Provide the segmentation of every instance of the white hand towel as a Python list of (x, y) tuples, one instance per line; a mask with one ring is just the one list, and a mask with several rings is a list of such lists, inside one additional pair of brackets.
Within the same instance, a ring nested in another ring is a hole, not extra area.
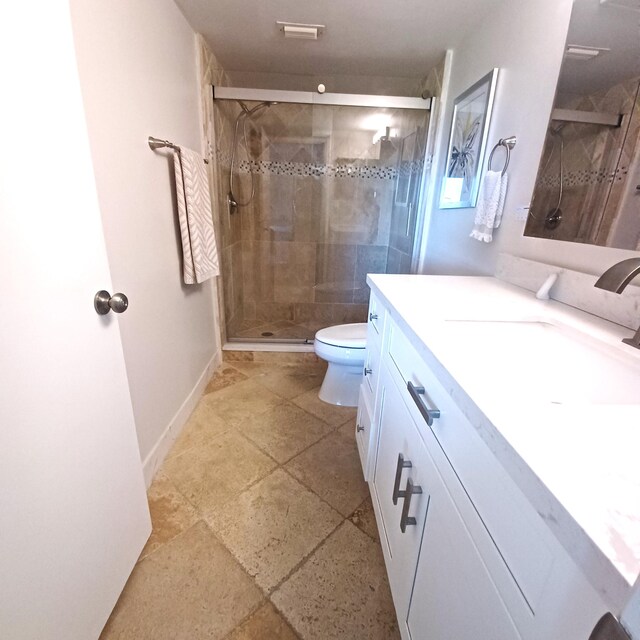
[(183, 277), (186, 284), (200, 283), (209, 278), (219, 275), (219, 262), (212, 217), (209, 184), (206, 166), (202, 157), (196, 152), (186, 148), (179, 148), (174, 155), (174, 166), (179, 220), (183, 252)]
[(508, 176), (498, 171), (487, 171), (484, 177), (481, 187), (474, 222), (474, 227), (470, 234), (470, 237), (488, 243), (492, 241), (492, 237), (493, 229), (498, 228), (501, 222), (508, 182)]

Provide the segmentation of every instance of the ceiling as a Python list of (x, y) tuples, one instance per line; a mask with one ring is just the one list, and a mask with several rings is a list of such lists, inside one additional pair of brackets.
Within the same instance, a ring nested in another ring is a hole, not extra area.
[[(445, 50), (454, 46), (471, 31), (490, 10), (506, 0), (175, 0), (194, 30), (202, 34), (223, 67), (229, 71), (311, 75), (325, 74), (333, 76), (349, 75), (421, 78), (441, 60)], [(284, 39), (275, 20), (326, 25), (326, 29), (317, 41)]]
[(640, 0), (612, 0), (602, 3), (598, 0), (576, 0), (573, 8), (567, 41), (570, 44), (612, 49), (602, 53), (592, 60), (582, 61), (565, 58), (560, 76), (558, 87), (559, 91), (583, 95), (604, 89), (630, 78), (640, 76)]

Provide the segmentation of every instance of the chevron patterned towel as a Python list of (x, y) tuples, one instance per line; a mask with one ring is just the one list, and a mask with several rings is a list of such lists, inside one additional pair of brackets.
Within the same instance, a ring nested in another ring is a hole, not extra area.
[(220, 274), (219, 263), (212, 216), (208, 176), (205, 163), (199, 154), (187, 148), (179, 148), (174, 155), (174, 164), (178, 210), (183, 252), (183, 277), (186, 284), (200, 283), (209, 278)]

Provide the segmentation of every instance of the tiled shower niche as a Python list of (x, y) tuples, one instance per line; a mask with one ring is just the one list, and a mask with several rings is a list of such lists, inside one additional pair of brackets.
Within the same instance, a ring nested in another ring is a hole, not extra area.
[[(417, 204), (423, 172), (429, 112), (421, 111), (290, 104), (275, 104), (256, 113), (247, 123), (246, 145), (241, 121), (238, 131), (234, 172), (234, 194), (239, 202), (249, 202), (231, 214), (223, 208), (220, 217), (225, 319), (227, 339), (312, 340), (317, 330), (332, 324), (365, 321), (368, 302), (367, 273), (405, 273), (410, 271), (416, 224)], [(235, 101), (215, 101), (218, 123), (215, 150), (218, 188), (228, 192), (235, 120), (242, 108)], [(388, 126), (390, 131), (374, 142), (374, 133)], [(246, 102), (248, 110), (259, 103)]]

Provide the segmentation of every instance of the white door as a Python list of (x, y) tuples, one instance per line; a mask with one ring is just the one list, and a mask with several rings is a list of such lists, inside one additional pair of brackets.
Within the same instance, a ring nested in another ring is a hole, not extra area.
[[(60, 0), (37, 0), (33, 3), (7, 2), (0, 4), (0, 143), (0, 467), (0, 637), (15, 640), (92, 640), (97, 638), (150, 532), (150, 523), (117, 320), (113, 313), (100, 318), (93, 309), (93, 295), (101, 288), (112, 292), (77, 74), (68, 4)], [(114, 283), (125, 292), (127, 283)]]

